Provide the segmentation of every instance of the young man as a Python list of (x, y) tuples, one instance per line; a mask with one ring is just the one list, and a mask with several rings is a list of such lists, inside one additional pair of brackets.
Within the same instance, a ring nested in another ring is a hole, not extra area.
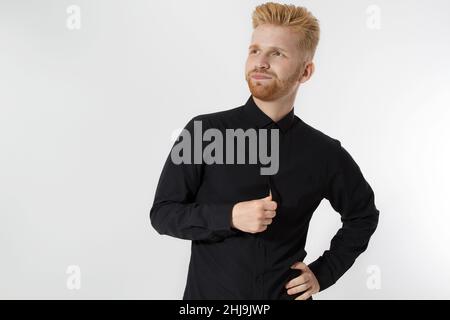
[[(319, 22), (305, 8), (273, 3), (266, 3), (257, 7), (253, 14), (253, 33), (248, 53), (245, 74), (251, 94), (246, 104), (233, 109), (194, 117), (185, 127), (164, 166), (150, 213), (151, 224), (159, 233), (192, 241), (189, 270), (183, 299), (312, 299), (312, 295), (331, 286), (352, 266), (356, 258), (367, 248), (369, 240), (377, 226), (379, 212), (374, 203), (374, 193), (355, 162), (339, 142), (307, 124), (294, 114), (294, 103), (299, 86), (310, 78), (314, 71), (313, 57), (319, 40)], [(328, 199), (334, 209), (341, 215), (342, 227), (331, 240), (330, 249), (309, 265), (302, 262), (306, 256), (305, 245), (308, 227), (313, 213), (324, 198)], [(248, 144), (248, 149), (236, 148), (232, 143), (241, 135)], [(259, 150), (260, 161), (255, 161), (257, 146)], [(198, 137), (205, 128), (208, 133)], [(221, 148), (226, 139), (226, 151)]]

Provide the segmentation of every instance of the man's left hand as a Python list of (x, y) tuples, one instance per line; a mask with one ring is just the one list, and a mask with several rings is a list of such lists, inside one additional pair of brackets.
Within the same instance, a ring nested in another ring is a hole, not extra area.
[(306, 300), (316, 293), (320, 291), (320, 286), (317, 279), (313, 273), (310, 269), (305, 263), (301, 262), (297, 262), (290, 267), (293, 269), (297, 269), (302, 271), (301, 275), (291, 280), (287, 283), (285, 287), (289, 295), (300, 293), (303, 293), (294, 300)]

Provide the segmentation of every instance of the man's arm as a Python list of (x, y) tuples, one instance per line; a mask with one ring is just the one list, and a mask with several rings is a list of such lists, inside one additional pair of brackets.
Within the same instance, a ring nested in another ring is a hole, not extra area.
[[(233, 203), (208, 204), (195, 202), (196, 195), (202, 180), (204, 164), (194, 164), (193, 159), (194, 121), (199, 121), (197, 116), (189, 121), (185, 128), (189, 133), (191, 137), (189, 144), (191, 156), (190, 157), (190, 163), (175, 164), (169, 154), (162, 171), (157, 187), (153, 205), (150, 211), (150, 219), (152, 226), (156, 229), (159, 234), (166, 235), (188, 240), (202, 240), (217, 241), (234, 234), (238, 231), (231, 226)], [(178, 143), (177, 141), (172, 148), (173, 149)]]
[(334, 158), (329, 162), (327, 170), (327, 181), (324, 196), (341, 216), (342, 226), (331, 240), (330, 248), (323, 253), (323, 255), (309, 265), (309, 267), (316, 277), (320, 285), (320, 292), (334, 284), (353, 264), (357, 257), (366, 250), (370, 238), (374, 232), (378, 224), (379, 212), (374, 203), (374, 195), (373, 191), (363, 176), (359, 167), (347, 151), (343, 148), (338, 140), (334, 140), (337, 142), (337, 148), (334, 154)]

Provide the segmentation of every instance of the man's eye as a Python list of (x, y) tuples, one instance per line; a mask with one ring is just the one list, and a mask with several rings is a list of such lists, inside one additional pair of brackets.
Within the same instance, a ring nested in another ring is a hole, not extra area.
[(275, 52), (274, 52), (277, 56), (281, 56), (283, 54), (281, 52), (277, 51)]

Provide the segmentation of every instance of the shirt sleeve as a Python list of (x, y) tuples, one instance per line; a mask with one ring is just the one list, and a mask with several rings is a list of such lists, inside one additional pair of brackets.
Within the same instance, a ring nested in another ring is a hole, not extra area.
[[(237, 233), (237, 229), (231, 227), (232, 212), (234, 203), (199, 203), (195, 202), (197, 192), (200, 186), (204, 172), (204, 163), (199, 164), (195, 164), (193, 155), (194, 151), (194, 121), (200, 121), (197, 117), (193, 117), (184, 128), (190, 135), (190, 145), (191, 155), (189, 163), (183, 162), (180, 164), (175, 164), (169, 154), (165, 163), (159, 180), (157, 186), (153, 205), (150, 211), (150, 218), (151, 224), (159, 234), (172, 236), (180, 239), (193, 240), (218, 241)], [(173, 146), (171, 152), (176, 145), (181, 142), (179, 138)]]
[(310, 268), (318, 280), (321, 292), (332, 285), (351, 267), (358, 256), (367, 249), (368, 243), (378, 224), (379, 212), (374, 203), (374, 192), (363, 176), (359, 167), (351, 156), (344, 148), (337, 139), (337, 147), (331, 160), (327, 166), (327, 181), (323, 196), (328, 199), (334, 210), (341, 215), (342, 226), (331, 240), (330, 248), (323, 253), (323, 255), (309, 265)]

